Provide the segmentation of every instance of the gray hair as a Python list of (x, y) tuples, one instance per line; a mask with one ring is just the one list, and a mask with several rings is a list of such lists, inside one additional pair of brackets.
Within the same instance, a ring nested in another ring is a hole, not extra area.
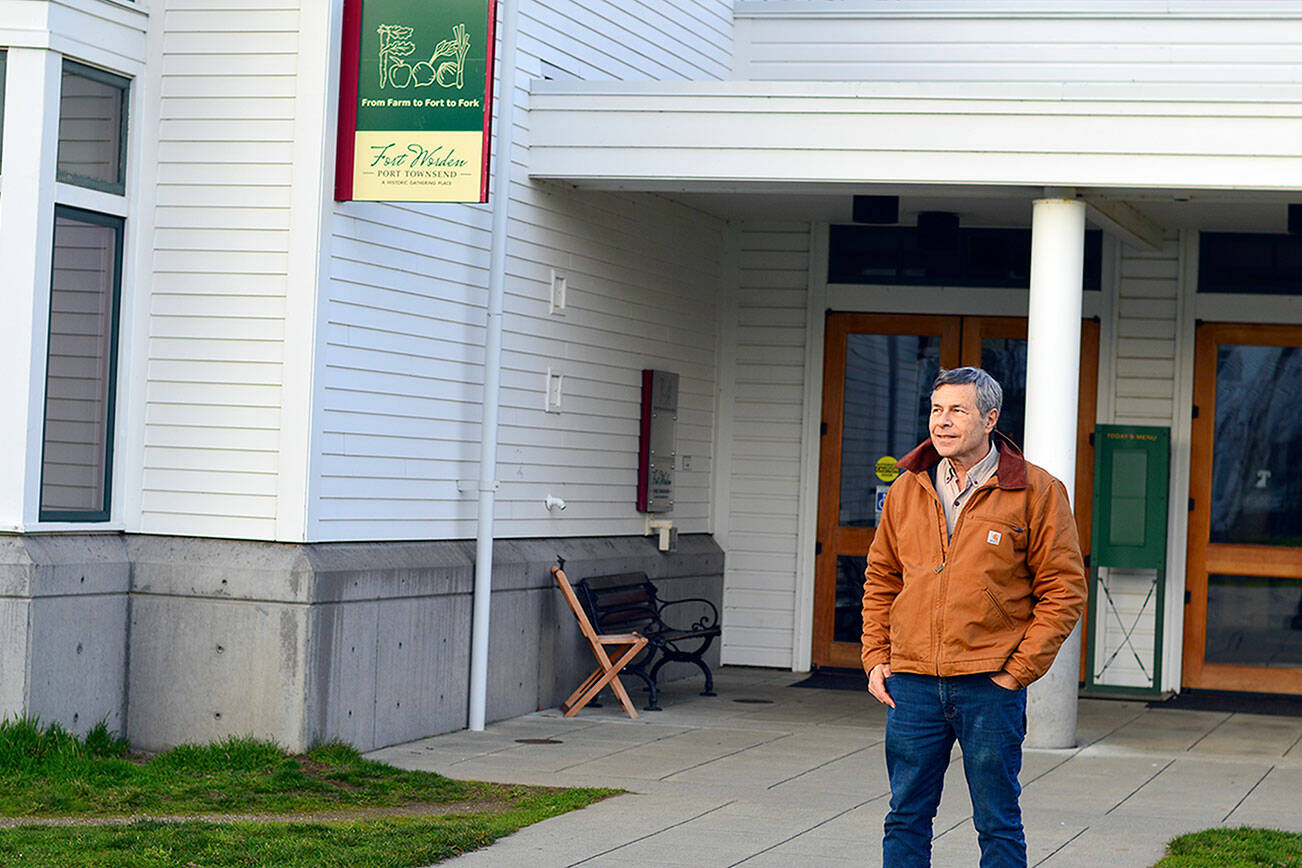
[(1002, 407), (1003, 394), (1001, 386), (989, 373), (978, 367), (965, 366), (952, 369), (941, 369), (933, 382), (932, 391), (944, 385), (954, 385), (975, 384), (977, 393), (977, 408), (983, 418), (992, 410), (1000, 411)]

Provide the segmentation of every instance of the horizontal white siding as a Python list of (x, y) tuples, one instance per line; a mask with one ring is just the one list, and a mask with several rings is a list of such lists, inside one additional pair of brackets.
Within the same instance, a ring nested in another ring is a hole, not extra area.
[[(521, 185), (516, 189), (503, 340), (497, 532), (501, 536), (641, 533), (644, 522), (634, 509), (642, 368), (659, 368), (680, 374), (677, 451), (692, 458), (693, 471), (677, 473), (675, 520), (684, 532), (708, 530), (709, 465), (713, 424), (715, 306), (724, 224), (657, 197), (530, 190)], [(474, 534), (476, 498), (457, 489), (457, 481), (476, 478), (479, 453), (487, 250), (440, 238), (441, 220), (417, 218), (423, 209), (356, 203), (337, 214), (324, 360), (323, 448), (314, 535), (320, 539), (457, 538)], [(544, 413), (543, 385), (548, 367), (564, 375), (562, 413)], [(552, 269), (568, 279), (568, 305), (564, 317), (547, 313)], [(567, 509), (553, 517), (542, 505), (548, 493), (567, 500)]]
[[(503, 340), (496, 535), (501, 536), (640, 534), (645, 522), (635, 508), (641, 369), (663, 369), (680, 374), (677, 452), (693, 469), (676, 472), (674, 521), (683, 532), (709, 531), (710, 465), (714, 424), (716, 297), (721, 282), (725, 224), (715, 218), (648, 194), (581, 193), (527, 181), (527, 113), (517, 112)], [(491, 211), (480, 206), (349, 203), (336, 207), (331, 222), (331, 279), (325, 288), (326, 326), (318, 351), (323, 400), (315, 413), (322, 446), (314, 465), (318, 495), (311, 504), (309, 534), (315, 539), (464, 538), (475, 534), (476, 494), (458, 490), (458, 481), (476, 479), (478, 474)], [(731, 26), (727, 2), (585, 2), (522, 3), (518, 107), (524, 108), (527, 82), (546, 67), (584, 78), (719, 78), (729, 69)], [(564, 376), (561, 413), (544, 412), (544, 383), (548, 367)], [(568, 308), (563, 317), (548, 313), (552, 271), (567, 278)], [(542, 504), (549, 493), (567, 501), (566, 511), (549, 513)]]
[(1175, 392), (1177, 301), (1179, 289), (1178, 243), (1171, 239), (1158, 251), (1141, 250), (1129, 245), (1122, 246), (1116, 332), (1114, 419), (1117, 424), (1171, 426)]
[(299, 16), (297, 3), (287, 0), (254, 4), (237, 0), (167, 0), (150, 11), (162, 18), (159, 129), (139, 134), (159, 136), (152, 283), (149, 305), (141, 531), (266, 539), (275, 537), (284, 328)]
[(1294, 47), (1302, 38), (1302, 5), (1296, 2), (1174, 3), (1084, 0), (1069, 3), (992, 0), (945, 2), (867, 0), (863, 2), (743, 2), (738, 4), (736, 78), (747, 80), (809, 80), (1074, 83), (1293, 84), (1299, 80), (1300, 61)]
[(728, 663), (790, 667), (792, 658), (802, 430), (804, 411), (803, 394), (810, 231), (807, 223), (746, 224), (741, 234), (736, 327), (735, 395), (731, 409), (731, 466), (719, 470), (729, 474), (728, 549), (725, 564), (723, 662)]
[(579, 79), (685, 80), (726, 79), (731, 65), (733, 23), (730, 0), (531, 0), (519, 3), (519, 38), (523, 67), (536, 77), (540, 71), (527, 58), (540, 59)]

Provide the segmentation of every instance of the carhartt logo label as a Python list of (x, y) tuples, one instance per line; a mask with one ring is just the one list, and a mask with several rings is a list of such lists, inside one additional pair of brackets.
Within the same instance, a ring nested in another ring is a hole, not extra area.
[(988, 532), (987, 541), (990, 544), (995, 545), (999, 545), (1003, 535), (997, 531), (992, 530)]

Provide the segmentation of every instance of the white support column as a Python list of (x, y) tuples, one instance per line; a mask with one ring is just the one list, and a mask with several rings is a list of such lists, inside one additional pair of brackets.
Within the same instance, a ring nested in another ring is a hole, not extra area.
[[(1074, 502), (1080, 354), (1085, 203), (1073, 198), (1048, 198), (1035, 200), (1033, 209), (1027, 363), (1025, 456), (1063, 481)], [(1076, 741), (1077, 699), (1080, 659), (1080, 630), (1078, 626), (1063, 645), (1050, 671), (1028, 690), (1028, 746), (1044, 748), (1074, 747)]]
[(0, 317), (0, 355), (5, 374), (0, 380), (0, 478), (0, 529), (15, 530), (36, 522), (39, 509), (40, 468), (43, 430), (45, 373), (53, 235), (53, 216), (62, 56), (44, 49), (10, 48), (6, 60), (3, 143), (3, 176), (0, 182), (0, 262), (4, 263), (6, 291), (4, 315)]

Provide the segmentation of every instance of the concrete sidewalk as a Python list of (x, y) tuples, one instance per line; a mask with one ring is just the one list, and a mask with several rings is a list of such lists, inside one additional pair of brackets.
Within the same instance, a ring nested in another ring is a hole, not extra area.
[[(780, 671), (726, 667), (717, 676), (718, 697), (698, 697), (699, 678), (667, 684), (661, 702), (664, 709), (630, 721), (613, 702), (566, 720), (553, 709), (493, 725), (484, 733), (457, 732), (380, 750), (367, 756), (406, 768), (432, 770), (457, 778), (561, 786), (585, 785), (623, 787), (631, 792), (525, 829), (447, 866), (711, 866), (879, 866), (881, 825), (889, 801), (883, 754), (885, 710), (864, 692), (790, 688), (803, 676)], [(1026, 751), (1022, 783), (1030, 863), (1052, 868), (1149, 866), (1162, 856), (1166, 841), (1181, 833), (1220, 825), (1255, 825), (1302, 831), (1302, 718), (1148, 709), (1143, 702), (1081, 700), (1078, 749)], [(978, 849), (957, 749), (935, 825), (934, 866), (976, 866)], [(559, 743), (529, 744), (522, 739), (549, 739)]]

